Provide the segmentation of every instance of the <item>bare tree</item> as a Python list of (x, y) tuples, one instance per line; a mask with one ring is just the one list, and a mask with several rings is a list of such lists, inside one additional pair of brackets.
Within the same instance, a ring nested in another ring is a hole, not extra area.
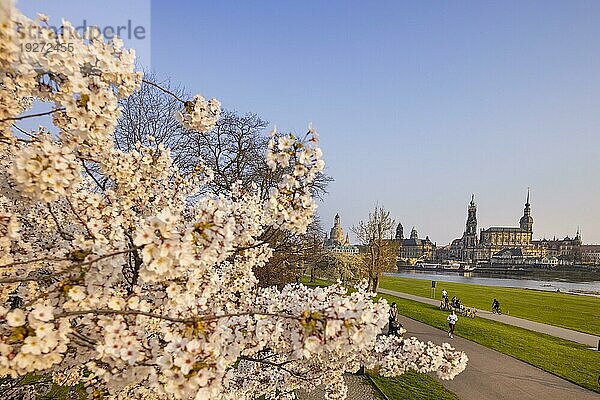
[[(115, 130), (115, 146), (119, 149), (125, 151), (132, 151), (138, 143), (157, 146), (162, 143), (166, 147), (170, 149), (174, 162), (183, 171), (191, 171), (197, 162), (197, 155), (190, 151), (190, 135), (174, 117), (175, 113), (182, 110), (181, 102), (175, 98), (188, 98), (189, 94), (182, 87), (173, 85), (168, 79), (159, 80), (155, 74), (150, 73), (145, 75), (145, 82), (154, 82), (153, 84), (143, 83), (138, 91), (121, 101), (122, 113)], [(153, 142), (148, 141), (148, 137), (154, 137)]]
[[(241, 181), (246, 187), (253, 183), (259, 188), (262, 197), (266, 199), (270, 189), (278, 183), (284, 173), (292, 173), (292, 169), (275, 172), (271, 171), (267, 164), (264, 156), (267, 150), (268, 138), (266, 134), (266, 129), (269, 123), (253, 113), (248, 113), (243, 115), (230, 111), (224, 111), (213, 130), (205, 133), (193, 132), (185, 133), (189, 138), (189, 150), (196, 158), (200, 157), (214, 172), (214, 180), (208, 187), (217, 195), (234, 182)], [(318, 198), (322, 198), (327, 192), (326, 187), (333, 179), (323, 174), (319, 174), (310, 189), (313, 195)]]
[(274, 185), (277, 178), (267, 166), (264, 155), (267, 149), (268, 136), (264, 133), (269, 123), (255, 114), (249, 113), (241, 115), (231, 111), (224, 111), (213, 130), (204, 133), (194, 132), (188, 132), (190, 151), (197, 157), (202, 159), (214, 172), (214, 178), (209, 187), (213, 193), (218, 194), (237, 181), (241, 181), (245, 187), (253, 183), (259, 187), (262, 196), (266, 197), (269, 188)]
[(394, 232), (395, 221), (391, 218), (390, 213), (381, 206), (376, 205), (373, 211), (369, 213), (367, 221), (360, 221), (358, 225), (352, 228), (360, 243), (366, 250), (361, 256), (366, 276), (369, 281), (369, 285), (372, 291), (376, 292), (378, 288), (381, 275), (385, 271), (392, 270), (395, 266), (397, 257), (398, 243), (392, 239)]

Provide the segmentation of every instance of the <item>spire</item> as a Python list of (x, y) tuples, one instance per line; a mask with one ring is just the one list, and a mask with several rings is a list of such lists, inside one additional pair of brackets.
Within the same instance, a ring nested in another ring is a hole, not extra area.
[(470, 205), (472, 206), (475, 206), (474, 195), (473, 193), (472, 196)]
[(527, 194), (527, 198), (524, 209), (523, 215), (520, 220), (520, 228), (525, 231), (530, 232), (532, 232), (533, 218), (531, 217), (530, 200), (530, 191), (528, 187)]

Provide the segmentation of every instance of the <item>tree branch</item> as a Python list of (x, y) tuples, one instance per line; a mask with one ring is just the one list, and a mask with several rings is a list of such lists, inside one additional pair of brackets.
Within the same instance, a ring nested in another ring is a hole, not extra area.
[[(136, 249), (128, 249), (100, 256), (90, 261), (77, 263), (70, 266), (64, 270), (47, 275), (43, 275), (43, 279), (45, 279), (61, 275), (69, 272), (73, 269), (90, 265), (101, 260), (134, 251)], [(9, 278), (1, 279), (0, 284), (8, 284), (22, 282), (36, 281), (42, 279), (41, 277), (11, 277)], [(26, 262), (17, 262), (0, 266), (0, 269), (8, 266), (19, 265), (36, 262), (49, 261), (72, 261), (69, 259), (59, 259), (39, 258), (41, 259), (30, 260)]]
[(63, 111), (66, 109), (62, 108), (57, 108), (59, 109), (55, 109), (45, 112), (16, 117), (11, 117), (3, 119), (0, 120), (0, 122), (11, 121), (23, 120), (24, 119), (36, 117), (43, 116), (51, 114), (55, 112)]

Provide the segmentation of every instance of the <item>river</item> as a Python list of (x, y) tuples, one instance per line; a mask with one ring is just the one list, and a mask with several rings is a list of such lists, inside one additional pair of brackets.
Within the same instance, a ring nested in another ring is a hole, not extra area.
[(427, 271), (407, 269), (402, 272), (397, 272), (385, 273), (385, 275), (399, 277), (414, 278), (444, 282), (469, 283), (468, 284), (532, 289), (550, 291), (558, 291), (600, 297), (600, 274), (589, 274), (583, 275), (564, 273), (555, 273), (545, 272), (524, 274), (512, 274), (509, 272), (501, 274), (496, 273), (472, 271), (468, 272), (440, 271)]

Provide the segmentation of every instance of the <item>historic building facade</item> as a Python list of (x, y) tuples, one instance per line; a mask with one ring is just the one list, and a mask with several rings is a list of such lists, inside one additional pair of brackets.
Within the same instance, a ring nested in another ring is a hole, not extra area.
[(582, 245), (580, 249), (580, 255), (582, 263), (596, 264), (596, 265), (600, 264), (600, 245), (595, 245)]
[(532, 242), (533, 228), (533, 221), (529, 199), (529, 191), (528, 191), (525, 205), (523, 215), (520, 219), (518, 227), (492, 227), (482, 230), (480, 234), (480, 245), (476, 255), (472, 260), (489, 260), (497, 253), (507, 249), (519, 249), (525, 258), (530, 257), (542, 256), (538, 251)]
[(335, 252), (344, 253), (357, 254), (359, 251), (358, 247), (350, 245), (348, 234), (344, 234), (343, 228), (341, 226), (341, 220), (339, 214), (336, 214), (334, 218), (334, 224), (330, 231), (329, 237), (325, 233), (324, 243), (324, 247), (330, 250)]
[(431, 241), (427, 235), (425, 239), (420, 239), (418, 236), (417, 230), (413, 227), (409, 238), (405, 239), (403, 233), (403, 228), (402, 224), (398, 224), (396, 231), (395, 239), (394, 240), (398, 242), (399, 246), (398, 250), (399, 258), (410, 262), (423, 261), (429, 261), (434, 260), (436, 252), (436, 244)]
[(492, 227), (481, 230), (478, 239), (477, 232), (476, 206), (473, 195), (469, 204), (466, 227), (462, 237), (452, 241), (445, 251), (450, 258), (457, 259), (467, 262), (488, 262), (517, 264), (524, 263), (534, 263), (538, 259), (540, 264), (545, 263), (554, 264), (554, 257), (562, 264), (569, 264), (580, 260), (582, 242), (579, 230), (573, 239), (566, 237), (561, 240), (533, 240), (533, 218), (531, 214), (530, 196), (528, 189), (523, 215), (519, 221), (519, 226), (513, 227)]

